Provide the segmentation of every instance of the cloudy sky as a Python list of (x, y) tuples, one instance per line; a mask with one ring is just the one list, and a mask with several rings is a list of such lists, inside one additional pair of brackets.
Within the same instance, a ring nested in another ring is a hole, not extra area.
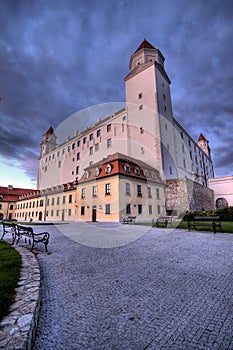
[(98, 104), (125, 101), (125, 87), (123, 78), (128, 74), (130, 56), (145, 38), (161, 51), (165, 57), (165, 68), (172, 82), (171, 87), (174, 114), (177, 119), (190, 133), (195, 140), (202, 131), (210, 143), (215, 170), (215, 176), (233, 175), (233, 134), (233, 63), (233, 5), (231, 0), (143, 0), (6, 0), (0, 0), (0, 165), (0, 185), (24, 186), (33, 188), (36, 186), (37, 162), (42, 135), (50, 125), (55, 128), (67, 118), (79, 110)]

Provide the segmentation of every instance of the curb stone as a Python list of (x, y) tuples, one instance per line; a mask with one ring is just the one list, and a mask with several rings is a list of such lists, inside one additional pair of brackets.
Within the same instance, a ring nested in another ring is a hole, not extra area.
[(14, 302), (10, 308), (10, 313), (4, 318), (0, 324), (0, 349), (9, 350), (30, 350), (34, 341), (38, 320), (40, 305), (40, 281), (41, 281), (39, 264), (35, 255), (24, 247), (19, 246), (15, 246), (15, 249), (20, 253), (22, 260), (22, 265), (20, 277), (16, 290), (16, 294), (14, 298)]

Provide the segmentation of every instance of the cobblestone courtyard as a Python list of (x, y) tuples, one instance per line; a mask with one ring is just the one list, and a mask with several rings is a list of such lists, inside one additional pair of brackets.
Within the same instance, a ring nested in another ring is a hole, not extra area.
[[(34, 350), (71, 350), (94, 349), (122, 350), (169, 349), (175, 350), (200, 349), (233, 349), (233, 235), (193, 232), (182, 230), (149, 229), (142, 237), (129, 244), (113, 248), (95, 248), (79, 244), (66, 237), (55, 226), (46, 227), (52, 236), (49, 246), (50, 255), (40, 251), (37, 256), (41, 267), (42, 275), (42, 285), (41, 289), (42, 305), (37, 335)], [(131, 232), (140, 231), (140, 226), (126, 225)], [(111, 236), (111, 224), (108, 232)], [(41, 228), (34, 229), (39, 232)]]

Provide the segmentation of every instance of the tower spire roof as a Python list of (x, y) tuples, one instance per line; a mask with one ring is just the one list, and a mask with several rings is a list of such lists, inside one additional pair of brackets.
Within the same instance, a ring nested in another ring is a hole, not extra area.
[(142, 43), (140, 45), (135, 52), (135, 53), (139, 51), (143, 48), (148, 48), (155, 49), (155, 47), (151, 44), (145, 39), (144, 39)]
[(54, 131), (52, 127), (50, 126), (49, 128), (44, 135), (50, 135), (54, 133)]
[(207, 141), (207, 140), (203, 134), (201, 133), (199, 137), (198, 141)]

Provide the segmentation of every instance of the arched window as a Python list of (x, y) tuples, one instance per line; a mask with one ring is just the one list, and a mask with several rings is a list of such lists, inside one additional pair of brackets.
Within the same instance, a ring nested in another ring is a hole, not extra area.
[(228, 203), (226, 199), (224, 198), (218, 198), (216, 201), (216, 208), (228, 207)]

